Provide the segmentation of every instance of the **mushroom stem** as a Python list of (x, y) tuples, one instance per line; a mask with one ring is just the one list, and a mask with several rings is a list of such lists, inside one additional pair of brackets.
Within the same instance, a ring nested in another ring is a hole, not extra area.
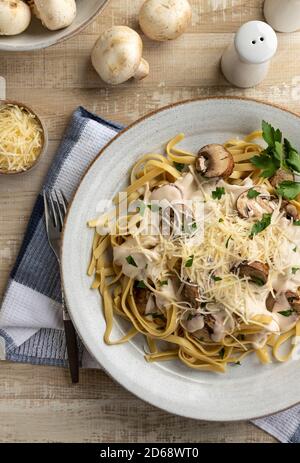
[(137, 80), (141, 80), (148, 76), (149, 74), (149, 63), (143, 58), (142, 58), (139, 66), (133, 77)]

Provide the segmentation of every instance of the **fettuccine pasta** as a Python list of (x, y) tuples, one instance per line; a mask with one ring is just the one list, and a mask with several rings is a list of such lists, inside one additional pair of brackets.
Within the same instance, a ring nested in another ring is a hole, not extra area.
[[(177, 358), (189, 368), (224, 373), (229, 365), (240, 364), (246, 356), (254, 352), (263, 365), (275, 360), (281, 362), (289, 360), (294, 352), (300, 328), (300, 304), (299, 300), (300, 274), (297, 265), (300, 261), (300, 230), (297, 226), (300, 204), (296, 198), (288, 202), (278, 194), (274, 179), (281, 171), (267, 178), (252, 159), (264, 155), (264, 147), (258, 141), (263, 135), (257, 130), (243, 139), (228, 140), (224, 145), (210, 144), (195, 154), (179, 147), (185, 136), (180, 134), (166, 144), (165, 153), (149, 153), (141, 157), (131, 170), (130, 182), (121, 199), (117, 196), (112, 210), (89, 222), (89, 226), (95, 230), (88, 275), (95, 277), (91, 287), (102, 295), (106, 326), (104, 339), (107, 344), (126, 343), (139, 333), (143, 334), (147, 343), (145, 358), (148, 362), (168, 361)], [(131, 327), (125, 337), (112, 341), (112, 332), (115, 315), (129, 321)], [(126, 204), (125, 214), (119, 214)], [(168, 224), (167, 231), (162, 228)]]

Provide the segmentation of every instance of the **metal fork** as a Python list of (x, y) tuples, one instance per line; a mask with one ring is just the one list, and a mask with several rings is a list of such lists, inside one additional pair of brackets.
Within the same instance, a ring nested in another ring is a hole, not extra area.
[[(63, 192), (54, 190), (52, 193), (43, 192), (44, 201), (45, 217), (47, 234), (49, 243), (60, 265), (60, 255), (62, 231), (64, 222), (68, 207), (68, 203)], [(75, 328), (74, 327), (69, 315), (65, 302), (63, 291), (62, 288), (62, 299), (63, 317), (66, 339), (66, 343), (69, 363), (69, 367), (72, 383), (78, 383), (79, 379), (79, 367), (78, 348)]]

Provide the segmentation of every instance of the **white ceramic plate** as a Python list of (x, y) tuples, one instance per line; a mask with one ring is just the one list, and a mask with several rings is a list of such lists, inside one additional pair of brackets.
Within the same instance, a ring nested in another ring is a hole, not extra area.
[[(234, 136), (242, 136), (259, 128), (263, 118), (282, 130), (300, 149), (300, 117), (273, 106), (251, 100), (221, 98), (186, 102), (163, 109), (137, 122), (118, 136), (105, 148), (86, 174), (76, 194), (67, 219), (63, 242), (62, 263), (64, 283), (67, 301), (74, 324), (89, 351), (112, 377), (134, 394), (156, 406), (173, 413), (197, 419), (223, 421), (242, 420), (258, 417), (282, 410), (300, 401), (300, 362), (294, 360), (286, 364), (275, 364), (262, 366), (254, 355), (245, 360), (241, 366), (231, 367), (226, 375), (192, 371), (177, 361), (147, 364), (143, 358), (145, 342), (141, 336), (122, 346), (108, 346), (103, 343), (103, 336), (105, 323), (98, 293), (89, 289), (92, 280), (86, 275), (91, 250), (92, 232), (86, 226), (87, 221), (95, 217), (97, 202), (104, 198), (110, 199), (125, 186), (131, 167), (140, 156), (146, 153), (161, 150), (168, 140), (183, 131), (186, 136), (183, 146), (194, 152), (207, 143), (221, 143)], [(126, 329), (118, 319), (113, 333), (115, 338), (119, 337)]]
[(77, 15), (73, 23), (67, 28), (56, 31), (51, 31), (44, 27), (38, 19), (33, 16), (31, 23), (28, 29), (20, 35), (12, 36), (0, 36), (0, 50), (13, 51), (22, 51), (46, 48), (50, 46), (72, 37), (84, 29), (102, 10), (105, 7), (109, 0), (77, 0)]

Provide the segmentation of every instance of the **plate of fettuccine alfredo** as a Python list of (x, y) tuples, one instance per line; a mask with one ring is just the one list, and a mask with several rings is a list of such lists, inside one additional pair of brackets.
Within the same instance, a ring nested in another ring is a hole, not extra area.
[(71, 317), (87, 349), (112, 377), (137, 396), (172, 413), (204, 420), (230, 421), (259, 417), (285, 409), (300, 401), (300, 193), (299, 116), (281, 108), (257, 101), (237, 98), (211, 98), (180, 103), (152, 113), (126, 129), (104, 148), (84, 177), (76, 193), (67, 218), (62, 249), (63, 284)]

